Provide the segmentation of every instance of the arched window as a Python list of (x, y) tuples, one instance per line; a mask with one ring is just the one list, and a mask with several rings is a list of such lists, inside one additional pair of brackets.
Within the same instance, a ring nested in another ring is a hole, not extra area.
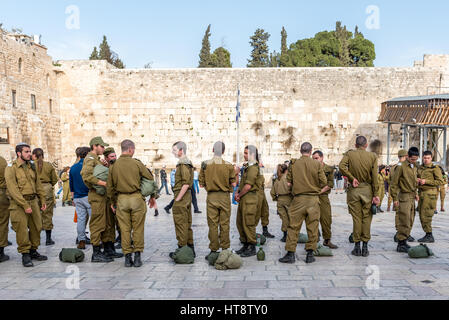
[(21, 73), (22, 73), (22, 58), (19, 58), (18, 65), (18, 72)]

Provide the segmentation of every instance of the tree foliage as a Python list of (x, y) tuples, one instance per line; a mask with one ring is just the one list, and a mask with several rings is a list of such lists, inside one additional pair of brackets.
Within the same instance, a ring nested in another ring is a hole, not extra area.
[(259, 28), (255, 31), (254, 35), (250, 37), (250, 44), (252, 48), (251, 59), (248, 59), (247, 67), (269, 67), (270, 63), (268, 41), (270, 37), (270, 34)]
[(107, 37), (103, 35), (103, 40), (99, 47), (100, 51), (98, 53), (97, 48), (98, 47), (94, 47), (94, 48), (89, 59), (92, 60), (105, 60), (109, 63), (120, 69), (124, 69), (125, 67), (123, 61), (119, 58), (118, 54), (111, 50), (111, 49), (107, 41)]
[(232, 68), (232, 65), (230, 57), (231, 55), (229, 51), (222, 47), (220, 47), (215, 50), (211, 56), (210, 61), (210, 66), (214, 68)]
[(210, 42), (210, 38), (211, 34), (210, 29), (211, 31), (211, 25), (209, 24), (207, 28), (204, 36), (202, 42), (202, 46), (199, 57), (200, 58), (199, 63), (199, 68), (204, 68), (211, 67), (211, 56), (210, 49), (211, 51)]

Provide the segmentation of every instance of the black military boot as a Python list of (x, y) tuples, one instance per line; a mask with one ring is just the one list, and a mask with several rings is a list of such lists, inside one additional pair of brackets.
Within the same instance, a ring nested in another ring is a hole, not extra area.
[(275, 236), (269, 233), (268, 228), (269, 227), (265, 226), (263, 228), (263, 235), (268, 238), (275, 238)]
[(237, 251), (236, 250), (236, 254), (240, 255), (242, 253), (248, 249), (246, 248), (250, 245), (247, 243), (243, 243), (243, 247)]
[(189, 243), (188, 246), (192, 249), (194, 256), (195, 259), (196, 257), (196, 253), (195, 252), (194, 245), (192, 244), (190, 245)]
[(323, 243), (323, 245), (329, 247), (331, 249), (338, 249), (338, 246), (332, 243), (330, 239), (326, 240)]
[(414, 242), (415, 240), (410, 234), (409, 237), (407, 239), (408, 242)]
[(409, 253), (408, 252), (408, 251), (410, 247), (407, 243), (406, 240), (400, 240), (398, 241), (397, 252)]
[(101, 251), (101, 247), (99, 246), (93, 246), (93, 252), (91, 260), (91, 262), (96, 263), (108, 263), (114, 261), (113, 258), (109, 257), (108, 257), (102, 252)]
[(129, 253), (125, 255), (125, 267), (131, 267), (133, 266), (132, 253)]
[(168, 215), (169, 214), (171, 213), (169, 208), (168, 207), (164, 207), (164, 209)]
[(12, 242), (8, 241), (8, 246), (11, 246), (12, 244)]
[(240, 254), (241, 257), (248, 257), (255, 256), (256, 254), (256, 249), (254, 244), (248, 244), (248, 246), (245, 251)]
[(32, 267), (35, 265), (32, 262), (32, 261), (31, 257), (29, 253), (23, 253), (22, 256), (22, 263), (24, 267)]
[(54, 245), (56, 243), (52, 240), (51, 235), (52, 231), (50, 230), (46, 230), (46, 246)]
[(350, 238), (348, 238), (350, 243), (354, 243), (353, 237), (353, 233), (351, 233), (349, 237)]
[(362, 254), (360, 247), (360, 242), (356, 242), (353, 250), (351, 253), (352, 255), (357, 256), (361, 256)]
[(368, 243), (369, 242), (363, 242), (363, 245), (361, 254), (363, 257), (367, 257), (369, 256)]
[(107, 257), (114, 258), (121, 258), (124, 256), (123, 253), (120, 253), (116, 252), (113, 242), (111, 241), (112, 242), (108, 242), (104, 243), (104, 253)]
[[(170, 258), (173, 259), (174, 259), (174, 256), (175, 252), (170, 252), (169, 255)], [(178, 249), (182, 248), (180, 247), (182, 246), (178, 245)]]
[(4, 249), (2, 246), (0, 249), (0, 263), (3, 262), (7, 261), (9, 260), (9, 256), (4, 254)]
[(287, 232), (283, 232), (283, 236), (281, 240), (281, 242), (284, 242), (285, 244), (287, 237)]
[(134, 255), (134, 267), (141, 267), (142, 265), (141, 257), (141, 253), (139, 252), (135, 252)]
[(426, 233), (426, 234), (423, 238), (419, 239), (418, 238), (418, 242), (423, 243), (433, 243), (435, 242), (432, 232), (428, 233)]
[(155, 217), (159, 215), (159, 213), (157, 209), (155, 211), (154, 217), (155, 215)]
[(288, 251), (286, 255), (282, 258), (279, 259), (279, 262), (284, 263), (291, 263), (289, 264), (295, 263), (296, 258), (295, 257), (295, 253), (293, 252)]
[(394, 242), (397, 243), (398, 243), (397, 232), (394, 237)]
[(307, 253), (305, 262), (307, 263), (311, 263), (315, 262), (315, 258), (313, 254), (313, 250), (307, 250)]
[(47, 256), (40, 255), (37, 251), (38, 250), (32, 249), (30, 251), (30, 256), (32, 260), (43, 261), (44, 261), (48, 260)]

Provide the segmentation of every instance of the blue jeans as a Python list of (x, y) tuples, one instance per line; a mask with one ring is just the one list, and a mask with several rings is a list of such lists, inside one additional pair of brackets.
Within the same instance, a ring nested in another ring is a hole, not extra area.
[(73, 201), (75, 205), (77, 216), (77, 228), (78, 240), (81, 241), (86, 241), (87, 239), (85, 231), (86, 231), (87, 220), (88, 219), (86, 218), (91, 216), (91, 207), (88, 201), (88, 197), (87, 196), (83, 198), (77, 198), (73, 200)]
[(165, 185), (165, 190), (167, 195), (169, 195), (170, 194), (168, 190), (168, 187), (166, 179), (165, 181), (162, 181), (161, 184), (162, 184), (159, 190), (159, 194), (164, 187)]
[(193, 185), (195, 192), (199, 193), (199, 180), (194, 180), (194, 184)]

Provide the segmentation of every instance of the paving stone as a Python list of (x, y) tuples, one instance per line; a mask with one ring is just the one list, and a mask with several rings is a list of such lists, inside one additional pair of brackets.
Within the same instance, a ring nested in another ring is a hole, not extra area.
[(287, 288), (285, 289), (249, 289), (247, 290), (247, 294), (248, 298), (255, 298), (259, 299), (264, 298), (277, 298), (275, 299), (282, 297), (288, 298), (290, 299), (303, 298), (304, 296), (302, 289), (299, 289)]
[(242, 298), (246, 297), (246, 290), (242, 288), (224, 288), (219, 290), (208, 288), (199, 288), (197, 289), (183, 289), (180, 298), (187, 298), (191, 297), (193, 298), (206, 297), (218, 299), (226, 299), (232, 297), (236, 298), (237, 296)]

